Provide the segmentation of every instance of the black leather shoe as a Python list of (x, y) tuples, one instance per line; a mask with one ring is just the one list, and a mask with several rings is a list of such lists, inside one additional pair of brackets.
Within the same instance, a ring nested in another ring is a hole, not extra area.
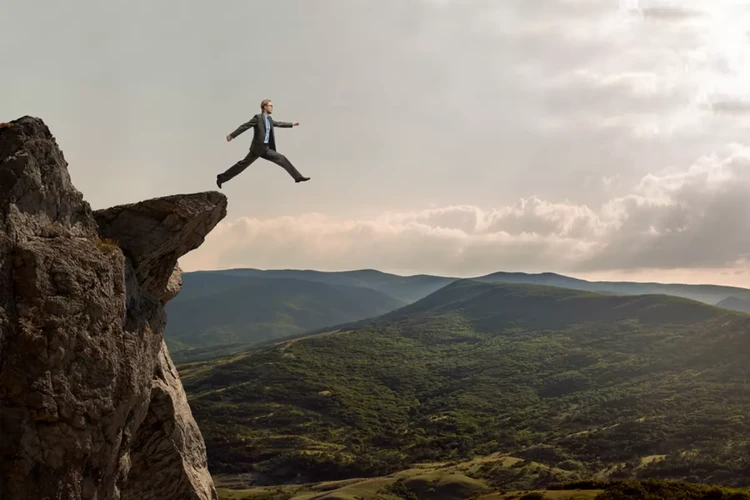
[(310, 177), (301, 177), (301, 178), (296, 180), (295, 182), (299, 183), (300, 182), (304, 182), (310, 180)]

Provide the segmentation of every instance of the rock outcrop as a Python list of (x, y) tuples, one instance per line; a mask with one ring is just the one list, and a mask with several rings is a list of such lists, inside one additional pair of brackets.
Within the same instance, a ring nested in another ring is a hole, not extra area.
[(207, 467), (205, 444), (163, 340), (165, 322), (164, 304), (179, 292), (182, 276), (176, 260), (199, 245), (226, 213), (227, 199), (218, 192), (171, 196), (94, 212), (72, 184), (63, 155), (46, 125), (40, 119), (25, 117), (0, 126), (0, 496), (3, 500), (112, 499), (216, 499), (216, 492)]

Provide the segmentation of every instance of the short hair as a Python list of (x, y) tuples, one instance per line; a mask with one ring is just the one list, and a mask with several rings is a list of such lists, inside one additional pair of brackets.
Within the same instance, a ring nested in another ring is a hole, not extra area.
[(263, 110), (266, 105), (272, 101), (269, 99), (263, 99), (260, 105), (261, 110)]

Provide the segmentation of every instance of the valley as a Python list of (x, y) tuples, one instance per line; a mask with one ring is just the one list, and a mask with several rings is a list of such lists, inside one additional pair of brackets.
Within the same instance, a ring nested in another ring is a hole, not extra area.
[(540, 285), (457, 279), (423, 298), (380, 315), (250, 347), (239, 345), (204, 350), (203, 357), (177, 366), (194, 415), (207, 442), (209, 467), (219, 483), (252, 485), (256, 494), (269, 489), (302, 491), (303, 485), (357, 480), (360, 489), (380, 478), (413, 473), (417, 464), (444, 464), (430, 474), (463, 464), (461, 474), (486, 486), (473, 493), (542, 489), (561, 481), (638, 479), (660, 479), (741, 487), (750, 475), (750, 433), (746, 422), (750, 408), (749, 371), (744, 355), (750, 346), (750, 316), (687, 298), (664, 295), (615, 295)]

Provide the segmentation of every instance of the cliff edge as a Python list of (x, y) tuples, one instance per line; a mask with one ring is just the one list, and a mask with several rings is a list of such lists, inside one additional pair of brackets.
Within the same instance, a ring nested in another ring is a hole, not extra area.
[(0, 498), (7, 500), (80, 499), (166, 500), (218, 498), (208, 470), (204, 440), (192, 416), (182, 385), (164, 343), (165, 303), (178, 294), (182, 281), (177, 259), (201, 245), (205, 237), (226, 214), (227, 197), (217, 192), (177, 195), (94, 211), (71, 182), (64, 157), (44, 121), (28, 116), (0, 126)]

